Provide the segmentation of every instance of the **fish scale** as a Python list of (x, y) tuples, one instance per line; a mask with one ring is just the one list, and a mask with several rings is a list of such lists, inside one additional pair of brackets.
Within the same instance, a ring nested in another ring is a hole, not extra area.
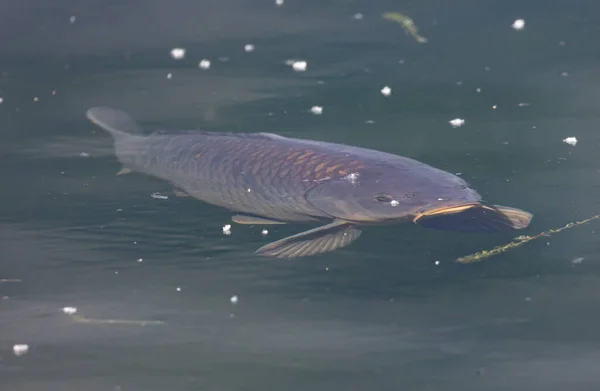
[[(132, 170), (146, 173), (168, 180), (192, 196), (202, 192), (202, 198), (216, 205), (226, 207), (237, 206), (237, 210), (272, 218), (300, 221), (310, 221), (317, 217), (328, 217), (314, 208), (304, 198), (305, 192), (326, 175), (325, 170), (333, 165), (351, 168), (351, 160), (344, 156), (333, 156), (314, 152), (310, 147), (294, 146), (260, 135), (253, 137), (244, 136), (240, 137), (205, 132), (189, 133), (171, 135), (151, 135), (137, 145), (134, 156), (144, 156), (141, 160), (125, 161), (124, 165)], [(297, 154), (298, 158), (287, 160), (287, 156)], [(320, 171), (314, 169), (318, 166), (322, 167)], [(344, 170), (329, 175), (333, 176)]]

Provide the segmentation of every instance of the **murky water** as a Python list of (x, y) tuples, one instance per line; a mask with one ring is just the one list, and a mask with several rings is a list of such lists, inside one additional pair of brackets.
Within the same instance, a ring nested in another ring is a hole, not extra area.
[[(523, 208), (535, 214), (528, 236), (600, 213), (598, 82), (596, 39), (600, 7), (595, 1), (493, 1), (307, 1), (287, 0), (279, 7), (272, 0), (84, 1), (0, 3), (0, 71), (0, 176), (0, 278), (21, 280), (0, 282), (0, 388), (8, 390), (320, 390), (597, 390), (600, 384), (596, 363), (600, 355), (598, 222), (546, 237), (477, 264), (459, 266), (453, 259), (509, 241), (513, 234), (475, 235), (436, 232), (411, 225), (368, 228), (353, 245), (333, 253), (289, 262), (257, 257), (253, 250), (268, 242), (303, 230), (302, 226), (273, 226), (265, 238), (261, 227), (233, 226), (231, 235), (223, 235), (222, 226), (231, 222), (229, 212), (190, 199), (174, 197), (168, 184), (139, 174), (119, 176), (110, 138), (84, 119), (87, 107), (106, 104), (132, 113), (147, 130), (193, 128), (218, 131), (262, 131), (369, 147), (411, 157), (461, 175), (491, 202)], [(429, 42), (421, 44), (380, 14), (389, 10), (410, 15)], [(77, 307), (79, 315), (89, 319), (152, 320), (161, 324), (80, 323), (60, 311), (65, 306)], [(285, 62), (289, 59), (307, 60), (307, 71), (297, 73)], [(172, 47), (186, 47), (186, 58), (175, 61), (169, 54)], [(14, 344), (29, 344), (28, 354), (14, 356)], [(510, 27), (520, 17), (527, 23), (521, 32)], [(447, 121), (464, 117), (465, 125), (454, 129)], [(561, 141), (570, 135), (579, 139), (575, 147)], [(212, 61), (209, 69), (198, 68), (202, 58)], [(324, 107), (321, 116), (309, 111), (315, 105)], [(379, 91), (386, 85), (393, 91), (387, 98)], [(151, 198), (158, 191), (169, 199)]]

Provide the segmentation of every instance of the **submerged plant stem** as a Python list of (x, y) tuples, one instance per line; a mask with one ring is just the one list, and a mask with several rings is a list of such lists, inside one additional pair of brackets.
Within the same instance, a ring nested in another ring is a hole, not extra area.
[(478, 262), (489, 257), (494, 256), (521, 245), (539, 238), (542, 237), (548, 237), (561, 231), (588, 223), (594, 220), (600, 219), (600, 214), (583, 220), (569, 223), (559, 228), (548, 230), (533, 236), (518, 237), (511, 242), (502, 246), (498, 246), (490, 250), (484, 250), (470, 255), (457, 258), (456, 261), (463, 264)]

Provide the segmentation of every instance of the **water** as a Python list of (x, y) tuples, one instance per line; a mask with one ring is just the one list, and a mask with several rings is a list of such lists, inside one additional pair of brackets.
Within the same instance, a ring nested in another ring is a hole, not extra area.
[[(475, 265), (458, 265), (454, 258), (510, 241), (512, 235), (470, 235), (435, 232), (410, 225), (368, 228), (353, 245), (333, 253), (290, 262), (256, 257), (252, 252), (264, 243), (301, 231), (303, 226), (274, 226), (264, 238), (259, 227), (233, 226), (229, 237), (221, 232), (231, 213), (193, 200), (174, 197), (167, 183), (139, 175), (118, 176), (110, 138), (83, 117), (87, 107), (106, 104), (132, 113), (147, 129), (200, 128), (218, 131), (259, 131), (352, 144), (409, 156), (463, 176), (490, 201), (529, 210), (536, 216), (525, 234), (533, 234), (599, 213), (598, 71), (595, 45), (600, 7), (595, 1), (508, 1), (434, 0), (400, 3), (389, 1), (286, 1), (280, 8), (270, 1), (68, 1), (0, 4), (1, 53), (0, 158), (0, 277), (23, 280), (0, 283), (0, 380), (6, 390), (309, 390), (596, 390), (600, 384), (595, 364), (600, 356), (598, 225), (593, 223), (533, 242)], [(419, 45), (397, 25), (379, 17), (386, 10), (409, 14), (430, 42)], [(78, 323), (60, 311), (63, 306), (77, 306), (79, 315), (96, 319), (158, 320), (160, 325)], [(284, 62), (293, 57), (307, 60), (307, 72), (295, 72)], [(186, 47), (186, 57), (178, 62), (168, 55), (173, 47)], [(18, 343), (29, 344), (29, 353), (17, 358), (11, 348)], [(510, 28), (516, 18), (527, 20), (522, 32)], [(453, 129), (447, 121), (464, 117), (466, 126)], [(209, 71), (197, 68), (203, 57), (212, 61)], [(580, 141), (574, 148), (561, 141), (571, 135)], [(150, 197), (154, 191), (170, 196), (166, 201)], [(387, 99), (379, 91), (387, 84), (393, 91)], [(323, 115), (309, 113), (313, 105), (323, 106)], [(254, 52), (244, 52), (245, 44), (256, 45)]]

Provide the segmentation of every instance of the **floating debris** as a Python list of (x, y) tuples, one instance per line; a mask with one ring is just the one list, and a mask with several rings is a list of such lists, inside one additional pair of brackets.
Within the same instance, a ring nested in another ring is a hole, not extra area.
[(550, 229), (534, 236), (529, 236), (523, 235), (516, 238), (511, 242), (505, 245), (498, 246), (490, 250), (484, 250), (470, 255), (457, 258), (456, 261), (460, 263), (471, 263), (480, 261), (486, 258), (500, 254), (512, 248), (514, 248), (541, 237), (548, 237), (564, 230), (585, 224), (595, 220), (600, 219), (600, 214), (591, 217), (584, 220), (572, 222), (567, 224), (566, 225), (556, 229)]
[(579, 257), (577, 258), (576, 258), (571, 261), (573, 265), (574, 264), (581, 264), (583, 262), (584, 258), (583, 257)]
[(388, 86), (386, 86), (381, 89), (381, 93), (385, 96), (389, 96), (390, 95), (392, 91), (390, 87)]
[(170, 53), (170, 54), (173, 59), (179, 60), (184, 58), (186, 53), (186, 50), (183, 48), (173, 48)]
[(395, 207), (399, 205), (399, 202), (396, 200), (392, 200), (390, 203), (392, 207)]
[(200, 69), (207, 70), (210, 68), (211, 64), (210, 60), (204, 59), (199, 62), (198, 66)]
[(321, 115), (323, 111), (323, 108), (320, 106), (314, 106), (311, 108), (311, 112), (316, 115)]
[(267, 229), (263, 229), (261, 232), (262, 235), (265, 236), (267, 235), (269, 231)]
[(346, 176), (342, 178), (352, 184), (356, 184), (359, 177), (360, 176), (359, 173), (351, 173)]
[(150, 195), (152, 198), (157, 199), (165, 200), (169, 198), (167, 195), (164, 195), (158, 192), (155, 192)]
[(518, 19), (514, 21), (512, 25), (512, 28), (518, 31), (522, 30), (525, 26), (525, 22), (524, 19)]
[(28, 353), (29, 347), (27, 344), (15, 344), (13, 347), (13, 351), (16, 356), (22, 356)]
[(231, 226), (232, 225), (228, 224), (224, 226), (223, 226), (222, 230), (225, 235), (230, 235), (231, 233)]
[(102, 324), (109, 324), (132, 325), (146, 326), (149, 325), (160, 325), (166, 323), (158, 320), (140, 320), (118, 319), (99, 319), (89, 318), (79, 315), (74, 315), (70, 317), (76, 322), (79, 323)]
[(77, 308), (75, 307), (65, 307), (61, 310), (64, 311), (62, 312), (68, 315), (72, 315), (76, 313), (77, 312)]
[(238, 302), (238, 297), (239, 296), (235, 295), (230, 298), (230, 302), (233, 304), (237, 304)]
[(306, 71), (307, 67), (307, 62), (305, 61), (295, 61), (291, 64), (294, 71), (301, 72)]
[(463, 126), (465, 124), (465, 120), (460, 118), (456, 118), (449, 121), (449, 122), (452, 127), (455, 128)]
[(246, 44), (244, 47), (245, 52), (253, 52), (255, 50), (255, 46), (251, 44)]
[(576, 137), (568, 137), (562, 140), (563, 142), (572, 146), (576, 146), (576, 145), (578, 141)]
[(386, 12), (381, 16), (385, 19), (399, 23), (406, 33), (411, 35), (417, 42), (422, 43), (427, 43), (428, 39), (422, 36), (418, 33), (418, 29), (412, 18), (402, 14), (395, 12)]

